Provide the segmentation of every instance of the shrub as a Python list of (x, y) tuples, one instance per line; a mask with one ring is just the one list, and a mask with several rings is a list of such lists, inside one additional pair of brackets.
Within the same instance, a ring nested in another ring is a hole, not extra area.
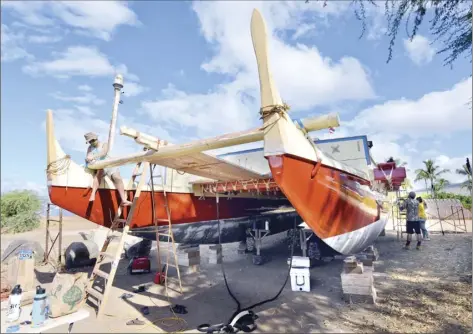
[(17, 233), (30, 231), (40, 226), (40, 219), (41, 201), (38, 195), (34, 192), (30, 190), (16, 190), (1, 195), (0, 199), (1, 207), (1, 227), (3, 233)]
[[(437, 199), (458, 199), (461, 203), (463, 207), (469, 210), (471, 210), (472, 206), (472, 197), (458, 194), (443, 192), (438, 192), (437, 195)], [(429, 194), (424, 196), (426, 197), (424, 198), (431, 198), (433, 197)]]

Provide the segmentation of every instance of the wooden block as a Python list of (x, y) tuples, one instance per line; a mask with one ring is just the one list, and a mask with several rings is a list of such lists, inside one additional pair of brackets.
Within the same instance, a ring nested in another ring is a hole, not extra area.
[(356, 274), (350, 274), (342, 273), (341, 276), (342, 287), (349, 286), (361, 287), (365, 287), (372, 286), (374, 283), (373, 277), (372, 273)]
[(344, 267), (344, 271), (343, 272), (347, 274), (363, 274), (364, 270), (364, 268), (362, 264), (360, 264), (355, 267)]
[(344, 264), (353, 263), (357, 263), (357, 260), (355, 256), (348, 256), (350, 257), (346, 257), (344, 260)]

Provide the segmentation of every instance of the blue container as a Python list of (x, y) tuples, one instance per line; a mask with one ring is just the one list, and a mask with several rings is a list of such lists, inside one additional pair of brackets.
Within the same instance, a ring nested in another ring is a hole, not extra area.
[(45, 320), (49, 317), (49, 305), (45, 289), (40, 286), (36, 286), (36, 294), (33, 301), (32, 310), (32, 327), (38, 327), (44, 324)]

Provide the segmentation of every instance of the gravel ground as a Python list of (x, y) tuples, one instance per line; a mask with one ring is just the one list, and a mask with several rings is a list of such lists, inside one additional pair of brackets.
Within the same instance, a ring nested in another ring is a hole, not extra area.
[[(259, 317), (257, 332), (303, 332), (320, 333), (335, 332), (356, 333), (379, 332), (428, 333), (436, 332), (471, 333), (472, 234), (433, 234), (430, 242), (424, 242), (422, 251), (402, 250), (402, 242), (397, 240), (395, 233), (388, 231), (386, 237), (380, 237), (376, 243), (380, 256), (375, 265), (375, 285), (378, 295), (378, 305), (348, 304), (342, 300), (340, 275), (343, 265), (342, 260), (334, 260), (311, 269), (311, 293), (291, 292), (289, 281), (280, 298), (255, 309)], [(183, 274), (184, 295), (170, 294), (169, 302), (187, 305), (188, 315), (179, 315), (186, 323), (162, 319), (172, 316), (168, 309), (169, 304), (162, 287), (152, 285), (146, 293), (135, 294), (128, 302), (118, 298), (123, 292), (130, 292), (140, 284), (151, 282), (153, 274), (128, 276), (125, 270), (127, 260), (121, 261), (105, 314), (113, 315), (98, 321), (93, 314), (89, 320), (75, 323), (74, 332), (170, 332), (184, 329), (188, 332), (196, 332), (195, 328), (202, 323), (219, 323), (225, 321), (234, 312), (236, 305), (226, 291), (220, 265), (212, 265), (207, 262), (208, 250), (201, 248), (201, 267), (198, 273)], [(287, 271), (288, 248), (284, 241), (284, 234), (266, 238), (263, 243), (263, 253), (270, 256), (269, 262), (261, 266), (253, 266), (250, 255), (237, 255), (237, 244), (226, 244), (223, 249), (226, 273), (231, 288), (244, 307), (274, 296), (284, 281)], [(54, 275), (48, 273), (48, 267), (38, 268), (37, 275), (45, 285)], [(138, 317), (147, 323), (143, 326), (126, 326), (126, 321)], [(142, 316), (139, 311), (142, 306), (149, 306), (150, 315)], [(48, 332), (64, 332), (67, 328), (62, 326)], [(22, 236), (2, 236), (2, 242)], [(35, 232), (38, 238), (43, 238), (44, 230)], [(67, 227), (68, 233), (73, 233), (73, 228)]]

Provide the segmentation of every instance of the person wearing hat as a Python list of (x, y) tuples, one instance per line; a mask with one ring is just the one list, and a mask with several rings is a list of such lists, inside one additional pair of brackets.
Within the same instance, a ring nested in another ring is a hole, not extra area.
[[(97, 170), (94, 176), (91, 195), (88, 201), (94, 201), (96, 193), (104, 175), (107, 175), (111, 179), (118, 191), (121, 199), (121, 206), (128, 206), (132, 204), (131, 202), (127, 200), (123, 181), (120, 175), (118, 168), (114, 167), (115, 168), (106, 168), (102, 170)], [(84, 135), (86, 142), (89, 146), (87, 150), (86, 161), (86, 166), (91, 163), (97, 160), (103, 160), (109, 157), (107, 151), (108, 147), (108, 143), (103, 143), (98, 140), (98, 135), (92, 132), (90, 132)]]
[(421, 243), (421, 233), (419, 217), (419, 203), (416, 199), (416, 195), (415, 192), (411, 191), (407, 199), (399, 204), (400, 211), (406, 209), (406, 226), (407, 240), (404, 249), (409, 249), (413, 234), (416, 233), (417, 240), (417, 244), (416, 249), (420, 251)]

